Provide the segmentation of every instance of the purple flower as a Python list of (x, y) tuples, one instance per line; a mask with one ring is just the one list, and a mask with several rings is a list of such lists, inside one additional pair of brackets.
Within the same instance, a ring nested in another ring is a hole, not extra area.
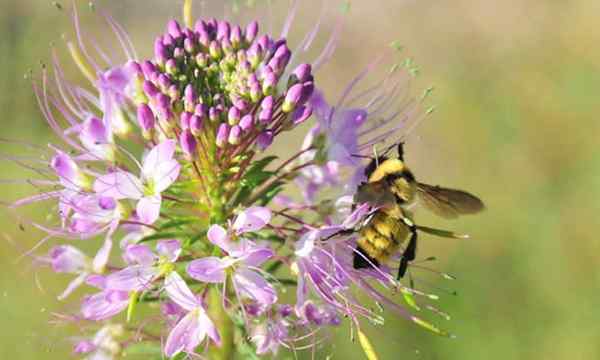
[(180, 164), (173, 158), (177, 142), (173, 140), (166, 140), (151, 149), (144, 159), (142, 164), (141, 175), (139, 178), (131, 173), (125, 171), (119, 170), (100, 177), (94, 182), (94, 189), (99, 195), (112, 197), (116, 199), (133, 199), (138, 200), (136, 211), (141, 221), (148, 224), (154, 223), (159, 217), (162, 199), (160, 194), (164, 191), (176, 180), (179, 175), (180, 169)]
[(233, 242), (232, 237), (236, 238), (245, 233), (260, 230), (270, 221), (271, 213), (269, 209), (261, 207), (251, 207), (240, 213), (230, 227), (230, 233), (220, 225), (213, 225), (209, 228), (207, 236), (210, 242), (217, 246), (229, 256), (221, 258), (217, 257), (207, 257), (193, 261), (188, 265), (187, 272), (193, 278), (199, 281), (211, 283), (225, 283), (228, 275), (230, 274), (234, 288), (239, 295), (249, 298), (264, 306), (269, 306), (277, 302), (277, 295), (275, 290), (264, 278), (258, 270), (261, 265), (273, 256), (273, 251), (266, 247), (261, 247), (246, 239), (243, 238)]
[(154, 280), (173, 271), (173, 265), (181, 252), (181, 243), (177, 240), (162, 240), (157, 243), (156, 249), (157, 254), (153, 253), (148, 246), (142, 244), (138, 245), (130, 245), (125, 248), (124, 254), (125, 260), (131, 265), (106, 277), (106, 287), (113, 290), (130, 291), (137, 291), (146, 290)]
[(175, 272), (171, 272), (165, 280), (165, 290), (170, 299), (187, 312), (172, 329), (168, 337), (164, 346), (164, 352), (167, 357), (172, 357), (181, 352), (194, 353), (195, 349), (204, 339), (207, 335), (218, 345), (220, 346), (221, 340), (217, 330), (205, 311), (201, 300), (194, 295), (180, 275)]
[(115, 67), (104, 72), (99, 72), (96, 85), (100, 95), (100, 102), (101, 108), (104, 114), (103, 122), (110, 132), (121, 135), (125, 135), (130, 131), (130, 127), (122, 112), (121, 107), (129, 96), (127, 88), (131, 81), (133, 74), (125, 65), (121, 67)]
[(284, 319), (277, 319), (279, 320), (267, 321), (255, 326), (251, 329), (250, 336), (251, 341), (256, 345), (256, 351), (258, 355), (263, 355), (270, 352), (274, 355), (276, 355), (281, 345), (286, 343), (289, 337), (288, 324)]
[[(112, 317), (126, 309), (129, 303), (129, 293), (125, 291), (105, 289), (100, 292), (90, 296), (85, 297), (81, 307), (81, 312), (84, 318), (89, 320), (98, 321), (104, 320)], [(94, 280), (98, 280), (96, 277)]]
[(108, 260), (109, 247), (103, 246), (97, 254), (94, 259), (91, 259), (78, 249), (69, 245), (61, 245), (53, 248), (49, 254), (49, 261), (54, 271), (58, 273), (66, 273), (75, 274), (78, 276), (72, 280), (62, 294), (58, 296), (58, 300), (63, 300), (81, 285), (82, 285), (90, 274), (99, 274), (103, 272)]
[(117, 338), (124, 336), (124, 330), (122, 325), (115, 324), (112, 324), (101, 327), (91, 340), (82, 340), (77, 343), (74, 348), (74, 353), (79, 354), (88, 354), (86, 359), (93, 360), (114, 360), (121, 352), (121, 345)]
[(110, 129), (110, 126), (106, 126), (103, 121), (93, 116), (89, 116), (84, 122), (79, 133), (79, 137), (82, 143), (89, 153), (83, 155), (78, 158), (80, 160), (103, 160), (111, 162), (115, 160), (115, 148), (113, 139), (113, 135)]

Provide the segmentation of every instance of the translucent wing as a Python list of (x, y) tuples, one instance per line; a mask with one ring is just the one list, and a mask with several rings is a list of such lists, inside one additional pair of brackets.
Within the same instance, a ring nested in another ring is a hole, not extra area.
[(482, 201), (475, 196), (467, 192), (460, 190), (445, 188), (438, 186), (433, 186), (421, 183), (417, 184), (417, 192), (421, 203), (428, 209), (439, 216), (450, 219), (457, 218), (459, 215), (472, 214), (482, 211), (485, 207)]

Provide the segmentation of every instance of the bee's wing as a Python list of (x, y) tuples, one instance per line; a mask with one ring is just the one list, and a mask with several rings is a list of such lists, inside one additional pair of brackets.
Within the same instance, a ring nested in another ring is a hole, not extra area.
[(380, 181), (374, 182), (365, 182), (359, 185), (354, 197), (354, 204), (368, 203), (370, 206), (379, 207), (395, 205), (396, 201), (395, 197), (388, 187), (384, 180)]
[(472, 214), (482, 211), (485, 207), (482, 201), (475, 196), (465, 191), (418, 183), (417, 186), (417, 193), (422, 204), (428, 209), (439, 216), (450, 219), (458, 217), (459, 215)]

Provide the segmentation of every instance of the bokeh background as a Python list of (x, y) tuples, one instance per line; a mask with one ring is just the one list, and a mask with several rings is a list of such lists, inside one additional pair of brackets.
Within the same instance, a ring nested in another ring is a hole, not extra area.
[[(344, 82), (368, 63), (391, 41), (397, 40), (422, 71), (414, 83), (415, 92), (432, 85), (436, 89), (431, 101), (438, 109), (412, 133), (408, 140), (407, 160), (423, 181), (466, 188), (482, 196), (489, 208), (483, 215), (449, 223), (419, 212), (419, 222), (471, 233), (471, 240), (442, 240), (424, 236), (420, 244), (420, 256), (438, 255), (439, 261), (431, 266), (454, 274), (458, 280), (450, 281), (426, 275), (428, 289), (441, 295), (440, 307), (452, 315), (452, 321), (436, 321), (457, 335), (455, 339), (439, 338), (400, 319), (389, 318), (385, 326), (366, 329), (382, 359), (599, 359), (600, 353), (600, 247), (598, 220), (600, 209), (600, 126), (599, 115), (600, 73), (600, 2), (589, 0), (538, 1), (530, 0), (457, 0), (451, 1), (353, 0), (338, 53), (322, 72), (324, 87), (335, 94)], [(49, 324), (52, 312), (66, 310), (55, 298), (68, 279), (33, 267), (29, 259), (16, 259), (39, 240), (43, 234), (19, 225), (18, 220), (4, 212), (0, 218), (0, 359), (72, 359), (70, 337), (76, 333), (72, 327)], [(26, 73), (48, 60), (52, 41), (64, 55), (63, 32), (72, 37), (69, 16), (45, 0), (0, 0), (0, 138), (24, 140), (41, 146), (53, 140), (37, 108)], [(170, 16), (179, 16), (180, 1), (156, 0), (99, 1), (131, 32), (140, 53), (148, 55), (152, 39)], [(334, 332), (335, 345), (318, 354), (316, 358), (363, 359), (359, 345), (348, 343), (349, 330), (342, 328)], [(77, 1), (88, 32), (103, 40), (107, 32), (86, 8), (87, 1)], [(32, 191), (25, 186), (3, 181), (0, 185), (0, 199), (6, 202)], [(319, 6), (303, 0), (296, 30), (305, 29)], [(1, 142), (0, 155), (32, 155), (28, 145)], [(1, 179), (24, 178), (31, 175), (3, 159)], [(288, 0), (273, 0), (274, 25), (280, 24)], [(48, 209), (27, 209), (28, 216), (42, 216)], [(432, 286), (458, 292), (454, 296)]]

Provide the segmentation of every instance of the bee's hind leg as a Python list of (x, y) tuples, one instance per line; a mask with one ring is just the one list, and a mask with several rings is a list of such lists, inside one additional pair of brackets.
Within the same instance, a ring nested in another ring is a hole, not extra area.
[(405, 250), (402, 255), (400, 262), (397, 279), (401, 279), (405, 275), (408, 268), (409, 262), (413, 261), (416, 257), (417, 239), (417, 228), (415, 224), (409, 219), (405, 217), (402, 219), (404, 224), (410, 229), (411, 235), (409, 242)]

